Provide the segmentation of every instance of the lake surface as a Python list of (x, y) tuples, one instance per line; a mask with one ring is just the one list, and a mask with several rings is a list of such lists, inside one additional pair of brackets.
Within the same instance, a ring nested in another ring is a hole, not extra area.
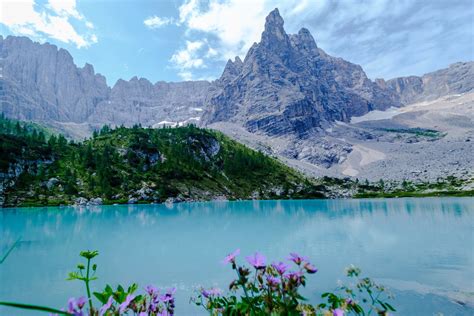
[[(99, 290), (107, 282), (114, 285), (138, 282), (141, 287), (151, 283), (166, 287), (177, 286), (177, 315), (192, 315), (203, 313), (188, 303), (196, 287), (216, 285), (225, 289), (234, 276), (230, 267), (221, 264), (223, 257), (238, 247), (242, 252), (240, 260), (258, 250), (264, 253), (269, 260), (285, 259), (289, 252), (296, 251), (309, 257), (320, 270), (310, 277), (305, 294), (315, 304), (321, 291), (336, 289), (338, 279), (344, 279), (344, 268), (351, 264), (358, 266), (368, 275), (389, 287), (395, 296), (393, 304), (398, 310), (397, 315), (473, 315), (474, 309), (474, 198), (428, 198), (421, 199), (326, 200), (219, 202), (166, 205), (135, 205), (80, 208), (14, 208), (0, 210), (0, 254), (4, 254), (9, 246), (21, 236), (22, 242), (0, 267), (0, 301), (19, 301), (65, 308), (68, 297), (84, 295), (83, 284), (77, 281), (66, 281), (67, 274), (81, 261), (77, 253), (85, 249), (97, 249), (101, 253), (97, 258), (99, 280), (93, 284), (93, 290)], [(32, 315), (36, 314), (8, 309), (0, 309), (0, 315)]]

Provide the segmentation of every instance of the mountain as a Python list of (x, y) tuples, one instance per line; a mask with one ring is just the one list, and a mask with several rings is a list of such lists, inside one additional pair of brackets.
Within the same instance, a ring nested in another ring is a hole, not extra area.
[(388, 89), (395, 97), (397, 101), (404, 105), (422, 101), (431, 101), (446, 95), (455, 94), (459, 94), (474, 91), (474, 62), (459, 62), (448, 66), (450, 67), (426, 74), (420, 77), (414, 76), (404, 77), (392, 79), (385, 82), (382, 78), (376, 81), (379, 86), (383, 89)]
[(146, 126), (169, 122), (197, 122), (203, 110), (203, 102), (210, 84), (206, 81), (183, 82), (175, 83), (158, 82), (153, 84), (146, 79), (134, 77), (130, 81), (120, 80), (111, 88), (107, 86), (105, 77), (95, 73), (93, 67), (87, 63), (82, 69), (76, 66), (70, 54), (65, 50), (50, 44), (38, 44), (25, 37), (8, 36), (5, 40), (0, 35), (0, 65), (3, 69), (0, 81), (1, 112), (12, 118), (39, 121), (70, 132), (75, 128), (85, 128), (86, 135), (105, 124), (130, 126), (139, 123)]
[(385, 89), (368, 79), (361, 67), (339, 58), (331, 57), (318, 47), (309, 31), (303, 28), (297, 34), (287, 35), (284, 29), (284, 22), (276, 8), (268, 15), (260, 43), (252, 45), (243, 62), (238, 59), (228, 62), (221, 77), (215, 84), (217, 88), (212, 92), (207, 101), (208, 107), (203, 116), (203, 124), (227, 121), (241, 125), (251, 132), (261, 132), (268, 135), (275, 136), (293, 134), (306, 138), (311, 132), (321, 130), (327, 122), (348, 121), (355, 115), (362, 115), (374, 109), (382, 109), (400, 105), (391, 89)]
[[(303, 27), (297, 34), (287, 34), (280, 13), (276, 8), (268, 15), (260, 42), (252, 45), (243, 61), (238, 57), (228, 61), (220, 78), (214, 81), (159, 82), (153, 83), (146, 79), (135, 77), (128, 81), (119, 79), (112, 87), (108, 86), (104, 77), (95, 73), (92, 66), (77, 67), (68, 52), (53, 45), (35, 43), (25, 37), (0, 37), (0, 65), (3, 69), (0, 78), (0, 109), (7, 117), (44, 123), (74, 139), (84, 139), (105, 124), (113, 126), (181, 126), (190, 123), (218, 130), (252, 147), (278, 157), (288, 163), (314, 175), (365, 177), (375, 179), (389, 175), (400, 179), (414, 177), (398, 162), (407, 159), (417, 162), (430, 157), (417, 155), (430, 149), (430, 156), (446, 163), (436, 165), (429, 174), (430, 181), (448, 173), (464, 174), (469, 166), (464, 159), (460, 162), (447, 154), (460, 148), (470, 148), (473, 123), (470, 93), (474, 92), (474, 62), (462, 62), (422, 76), (370, 80), (360, 66), (327, 54), (318, 46), (309, 31)], [(422, 137), (416, 132), (420, 130), (433, 130), (444, 137)], [(417, 102), (434, 102), (433, 108), (423, 106), (424, 112), (418, 111), (419, 106), (412, 106)], [(365, 117), (371, 113), (388, 119), (371, 121)], [(374, 159), (368, 152), (374, 153), (379, 164), (376, 169)], [(437, 154), (437, 148), (443, 148), (447, 153)], [(363, 123), (353, 123), (361, 117), (365, 118)], [(394, 134), (393, 130), (414, 132)], [(463, 100), (448, 99), (455, 95)]]
[(319, 48), (309, 31), (303, 27), (297, 34), (287, 34), (284, 29), (284, 22), (277, 8), (268, 15), (260, 42), (253, 45), (242, 62), (238, 57), (233, 61), (229, 60), (220, 78), (214, 82), (200, 81), (190, 81), (173, 83), (161, 82), (152, 83), (146, 79), (135, 77), (128, 81), (120, 79), (110, 88), (104, 76), (95, 73), (92, 65), (86, 64), (81, 68), (76, 66), (70, 53), (53, 45), (36, 43), (25, 37), (0, 37), (0, 65), (2, 72), (0, 79), (0, 109), (7, 117), (43, 122), (77, 138), (85, 137), (104, 124), (131, 126), (138, 123), (146, 126), (175, 125), (201, 122), (202, 127), (218, 122), (229, 122), (243, 127), (248, 131), (274, 136), (295, 135), (299, 138), (307, 138), (315, 132), (320, 133), (329, 125), (336, 121), (348, 122), (352, 116), (359, 116), (373, 110), (380, 110), (450, 94), (472, 91), (474, 87), (474, 63), (457, 63), (448, 68), (419, 77), (413, 76), (388, 80), (378, 79), (374, 82), (368, 79), (362, 68), (341, 58), (332, 57)]
[(42, 45), (32, 42), (29, 38), (9, 36), (5, 39), (0, 36), (0, 50), (2, 77), (0, 81), (1, 105), (1, 110), (6, 116), (19, 119), (43, 121), (53, 120), (57, 121), (84, 122), (93, 112), (98, 103), (109, 98), (110, 89), (106, 84), (106, 78), (94, 72), (93, 66), (87, 64), (82, 68), (76, 67), (69, 52), (47, 43)]

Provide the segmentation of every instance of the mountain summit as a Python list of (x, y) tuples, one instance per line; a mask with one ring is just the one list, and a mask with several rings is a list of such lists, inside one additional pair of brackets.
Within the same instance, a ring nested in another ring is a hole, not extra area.
[(209, 98), (207, 110), (203, 117), (203, 124), (209, 124), (221, 121), (229, 121), (244, 126), (250, 132), (261, 132), (268, 135), (294, 134), (303, 138), (320, 129), (328, 122), (347, 121), (353, 116), (364, 114), (374, 109), (384, 109), (390, 106), (401, 105), (394, 93), (381, 87), (368, 79), (361, 67), (338, 58), (331, 57), (318, 47), (311, 34), (305, 27), (296, 34), (288, 35), (284, 29), (284, 22), (277, 8), (267, 16), (260, 43), (252, 45), (244, 60), (243, 65), (224, 72), (222, 76), (216, 83), (217, 88)]

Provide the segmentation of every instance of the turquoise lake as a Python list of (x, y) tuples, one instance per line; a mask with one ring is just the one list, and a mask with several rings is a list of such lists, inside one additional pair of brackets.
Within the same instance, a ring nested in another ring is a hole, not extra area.
[[(148, 284), (177, 288), (177, 315), (203, 315), (202, 311), (189, 303), (189, 298), (199, 286), (218, 286), (225, 289), (234, 276), (233, 271), (221, 263), (225, 255), (237, 248), (241, 249), (240, 262), (255, 251), (262, 251), (270, 261), (287, 258), (289, 251), (307, 255), (320, 271), (310, 277), (304, 294), (311, 302), (318, 303), (321, 292), (336, 289), (338, 280), (344, 280), (344, 268), (352, 264), (360, 267), (365, 274), (388, 286), (395, 297), (393, 304), (398, 310), (397, 315), (474, 315), (474, 198), (421, 198), (415, 199), (393, 199), (266, 201), (190, 203), (170, 205), (128, 205), (79, 208), (13, 208), (0, 210), (0, 257), (20, 236), (22, 241), (0, 267), (0, 301), (26, 302), (60, 308), (65, 307), (70, 296), (80, 296), (85, 293), (82, 282), (65, 280), (69, 271), (73, 271), (80, 261), (79, 252), (86, 249), (99, 250), (100, 254), (97, 258), (99, 280), (92, 284), (93, 290), (100, 290), (106, 282), (113, 285), (137, 282), (141, 288)], [(0, 308), (0, 315), (36, 315), (36, 313)]]

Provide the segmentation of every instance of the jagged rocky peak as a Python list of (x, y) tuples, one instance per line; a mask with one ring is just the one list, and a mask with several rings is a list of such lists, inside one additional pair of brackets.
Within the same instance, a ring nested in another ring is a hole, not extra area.
[(316, 43), (314, 39), (309, 30), (305, 28), (301, 28), (298, 34), (290, 35), (290, 39), (293, 46), (302, 51), (316, 55), (319, 55), (319, 51)]
[(274, 50), (281, 50), (287, 48), (289, 45), (289, 38), (284, 29), (284, 22), (283, 18), (279, 15), (279, 11), (276, 7), (266, 18), (266, 21), (264, 30), (262, 34), (261, 39), (260, 45)]
[[(351, 72), (358, 67), (350, 67), (339, 60), (331, 57), (319, 50), (309, 30), (303, 28), (297, 34), (287, 35), (284, 29), (284, 22), (277, 8), (268, 15), (260, 42), (253, 45), (245, 58), (243, 68), (239, 75), (229, 81), (227, 71), (220, 79), (227, 83), (221, 90), (217, 89), (209, 99), (207, 112), (203, 116), (203, 122), (208, 124), (220, 121), (230, 121), (241, 125), (251, 132), (258, 132), (273, 136), (279, 136), (291, 134), (307, 138), (311, 133), (322, 129), (324, 122), (348, 121), (352, 115), (363, 114), (375, 107), (365, 96), (371, 94), (364, 91), (372, 89), (372, 82), (363, 74), (353, 77)], [(337, 78), (348, 78), (347, 83)]]
[(221, 77), (220, 80), (222, 83), (227, 83), (228, 81), (232, 80), (237, 76), (239, 75), (242, 70), (243, 66), (243, 63), (241, 59), (237, 56), (236, 56), (234, 61), (233, 62), (230, 58), (228, 61), (225, 67)]

